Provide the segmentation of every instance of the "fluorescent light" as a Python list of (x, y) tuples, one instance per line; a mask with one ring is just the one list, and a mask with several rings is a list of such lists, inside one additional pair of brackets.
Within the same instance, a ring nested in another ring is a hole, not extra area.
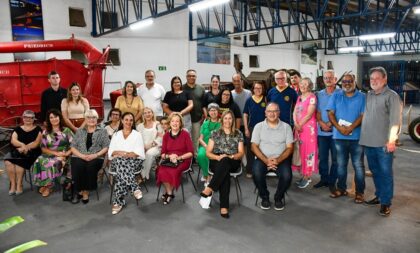
[(370, 55), (373, 56), (382, 56), (389, 55), (393, 55), (396, 53), (392, 51), (386, 51), (384, 52), (371, 52)]
[(235, 33), (232, 33), (228, 34), (228, 37), (235, 37), (245, 35), (254, 35), (259, 33), (259, 31), (255, 31), (256, 30), (252, 31), (247, 31)]
[(420, 14), (420, 6), (416, 6), (418, 7), (414, 7), (413, 10), (415, 14)]
[(192, 4), (189, 5), (189, 9), (191, 12), (195, 12), (213, 7), (219, 5), (224, 4), (229, 2), (231, 0), (206, 0), (202, 1)]
[(378, 39), (391, 38), (395, 36), (396, 34), (394, 31), (393, 33), (389, 33), (375, 34), (362, 35), (360, 36), (359, 37), (360, 40), (371, 40)]
[(131, 30), (135, 30), (139, 29), (152, 25), (154, 21), (152, 21), (154, 20), (150, 18), (148, 19), (142, 20), (132, 24), (129, 26)]
[(355, 52), (362, 51), (365, 49), (362, 47), (342, 47), (344, 48), (339, 48), (338, 51), (343, 53), (348, 52)]

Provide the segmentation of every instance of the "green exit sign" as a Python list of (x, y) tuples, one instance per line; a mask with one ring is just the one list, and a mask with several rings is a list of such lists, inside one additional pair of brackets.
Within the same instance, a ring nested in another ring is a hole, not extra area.
[(161, 71), (166, 71), (167, 70), (166, 66), (158, 66), (158, 70)]

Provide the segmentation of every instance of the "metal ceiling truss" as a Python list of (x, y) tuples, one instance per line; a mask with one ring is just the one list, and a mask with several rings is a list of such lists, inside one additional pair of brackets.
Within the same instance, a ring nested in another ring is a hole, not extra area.
[[(339, 48), (349, 46), (363, 46), (366, 52), (390, 50), (402, 53), (420, 53), (420, 17), (413, 14), (412, 8), (420, 5), (420, 0), (359, 0), (355, 1), (345, 0), (332, 1), (322, 0), (232, 0), (229, 4), (195, 13), (190, 13), (190, 40), (199, 40), (222, 36), (226, 36), (231, 33), (248, 32), (258, 32), (259, 40), (248, 41), (248, 36), (243, 36), (243, 46), (248, 47), (307, 42), (323, 42), (321, 48), (325, 50), (325, 54), (337, 54)], [(360, 35), (381, 33), (396, 32), (395, 38), (383, 40), (360, 41), (356, 38)], [(200, 35), (195, 31), (198, 27), (200, 31)]]
[(92, 36), (97, 37), (102, 36), (129, 27), (130, 24), (149, 18), (156, 18), (176, 12), (187, 8), (191, 0), (92, 0)]

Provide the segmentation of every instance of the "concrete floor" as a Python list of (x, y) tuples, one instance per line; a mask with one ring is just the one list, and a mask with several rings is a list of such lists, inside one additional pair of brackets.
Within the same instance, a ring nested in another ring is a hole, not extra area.
[[(404, 145), (397, 151), (394, 163), (395, 185), (395, 195), (390, 218), (379, 217), (377, 208), (354, 204), (350, 198), (346, 197), (335, 199), (328, 198), (328, 189), (299, 189), (293, 184), (286, 199), (287, 205), (284, 211), (269, 210), (265, 211), (254, 205), (255, 199), (254, 186), (251, 180), (242, 177), (240, 181), (243, 193), (242, 206), (237, 206), (235, 191), (233, 184), (231, 190), (231, 217), (228, 221), (219, 216), (217, 205), (209, 210), (202, 210), (198, 204), (199, 196), (193, 190), (190, 182), (184, 184), (185, 188), (186, 204), (182, 203), (181, 191), (177, 193), (174, 201), (166, 207), (155, 201), (157, 190), (152, 181), (148, 183), (149, 191), (137, 207), (134, 198), (128, 197), (128, 206), (119, 214), (113, 217), (109, 203), (109, 187), (105, 185), (99, 188), (100, 201), (92, 193), (90, 202), (86, 205), (74, 205), (62, 201), (59, 192), (44, 200), (36, 191), (30, 191), (28, 183), (24, 185), (25, 191), (22, 196), (12, 197), (7, 196), (8, 180), (6, 174), (0, 175), (0, 220), (17, 215), (22, 216), (26, 221), (0, 235), (0, 252), (30, 240), (39, 239), (49, 244), (29, 252), (223, 252), (380, 252), (420, 252), (420, 198), (419, 189), (420, 175), (419, 171), (420, 155), (408, 150), (420, 152), (420, 146), (403, 134), (400, 139)], [(372, 197), (374, 191), (372, 179), (366, 178), (366, 198)], [(275, 180), (270, 180), (269, 189), (273, 194)], [(416, 107), (414, 115), (419, 115), (420, 108)], [(317, 182), (317, 175), (313, 181)], [(295, 175), (294, 181), (299, 177)]]

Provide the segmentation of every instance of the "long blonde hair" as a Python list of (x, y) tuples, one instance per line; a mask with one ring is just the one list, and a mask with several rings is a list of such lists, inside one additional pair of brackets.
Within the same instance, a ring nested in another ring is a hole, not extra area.
[(234, 114), (231, 110), (227, 110), (223, 112), (220, 119), (221, 123), (221, 128), (218, 130), (224, 132), (223, 128), (224, 118), (226, 115), (230, 114), (232, 118), (232, 125), (230, 129), (231, 132), (230, 135), (235, 135), (239, 133), (239, 132), (236, 127), (236, 119)]

